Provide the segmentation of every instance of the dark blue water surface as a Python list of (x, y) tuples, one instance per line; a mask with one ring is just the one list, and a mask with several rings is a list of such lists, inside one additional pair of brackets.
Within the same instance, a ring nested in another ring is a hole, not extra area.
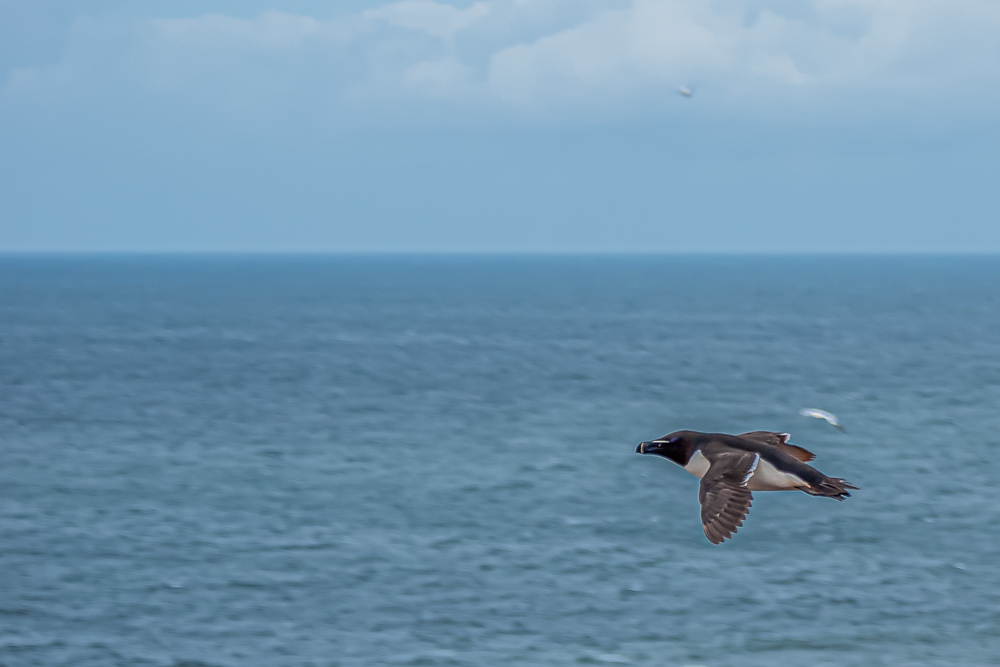
[[(282, 258), (158, 257), (6, 258), (0, 267), (0, 666), (94, 666), (571, 665), (1000, 665), (1000, 258)], [(720, 431), (785, 430), (818, 454), (817, 467), (863, 488), (843, 504), (798, 493), (758, 493), (746, 524), (732, 542), (713, 547), (700, 531), (696, 480), (667, 460), (634, 455), (635, 443), (680, 428)], [(847, 434), (797, 414), (802, 407), (822, 407), (842, 417)]]

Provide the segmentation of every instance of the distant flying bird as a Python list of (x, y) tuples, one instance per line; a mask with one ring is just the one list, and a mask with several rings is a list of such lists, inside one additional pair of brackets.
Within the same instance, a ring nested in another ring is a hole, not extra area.
[(788, 443), (789, 434), (757, 431), (736, 436), (718, 433), (701, 433), (693, 431), (677, 431), (656, 440), (639, 443), (635, 453), (657, 455), (670, 459), (701, 480), (699, 497), (704, 534), (714, 544), (719, 544), (733, 535), (742, 524), (751, 505), (753, 491), (800, 490), (811, 495), (830, 497), (841, 501), (850, 496), (848, 489), (858, 489), (841, 478), (830, 478), (806, 463), (816, 457), (808, 450)]
[(841, 424), (836, 416), (829, 412), (815, 408), (805, 408), (799, 411), (800, 415), (824, 420), (842, 432), (846, 431)]
[(683, 87), (683, 86), (679, 88), (678, 92), (683, 96), (688, 97), (692, 97), (692, 90), (688, 87)]

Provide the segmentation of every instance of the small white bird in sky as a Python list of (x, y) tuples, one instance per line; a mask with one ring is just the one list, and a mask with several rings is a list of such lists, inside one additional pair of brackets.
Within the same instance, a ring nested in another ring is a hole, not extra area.
[(682, 95), (686, 97), (691, 97), (692, 95), (692, 90), (688, 87), (683, 86), (679, 88), (678, 92)]
[(815, 408), (805, 408), (799, 411), (800, 415), (824, 420), (842, 432), (844, 432), (844, 428), (841, 424), (836, 416), (829, 412)]

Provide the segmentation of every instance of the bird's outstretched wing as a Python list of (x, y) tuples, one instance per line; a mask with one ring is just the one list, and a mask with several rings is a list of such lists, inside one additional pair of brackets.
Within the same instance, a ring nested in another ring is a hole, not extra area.
[(742, 524), (751, 506), (752, 496), (746, 485), (753, 474), (760, 459), (760, 455), (750, 452), (725, 451), (708, 456), (710, 467), (701, 480), (699, 495), (703, 527), (706, 537), (714, 544), (719, 544), (733, 535)]
[(756, 431), (740, 434), (738, 437), (755, 440), (773, 446), (791, 456), (802, 462), (810, 462), (816, 458), (815, 454), (802, 447), (788, 443), (789, 434), (763, 431)]

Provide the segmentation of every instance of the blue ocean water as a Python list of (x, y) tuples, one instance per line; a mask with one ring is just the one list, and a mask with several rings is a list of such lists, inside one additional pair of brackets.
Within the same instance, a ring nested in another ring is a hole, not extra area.
[[(0, 666), (88, 666), (579, 665), (998, 665), (1000, 649), (1000, 258), (446, 257), (7, 257), (0, 266)], [(782, 430), (818, 454), (817, 468), (862, 487), (844, 503), (793, 493), (758, 493), (746, 524), (732, 542), (713, 547), (700, 532), (696, 480), (666, 460), (634, 455), (635, 443), (680, 428), (719, 431)], [(841, 416), (846, 434), (797, 414), (802, 407), (821, 407)]]

